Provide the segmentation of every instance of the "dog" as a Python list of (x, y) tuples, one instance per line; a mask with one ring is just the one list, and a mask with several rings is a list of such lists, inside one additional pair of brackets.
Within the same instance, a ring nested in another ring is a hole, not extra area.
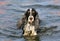
[(24, 33), (23, 36), (36, 36), (37, 34), (35, 30), (35, 26), (33, 25), (34, 19), (34, 18), (31, 14), (28, 18), (27, 24), (25, 25), (23, 31), (24, 29)]
[[(37, 31), (37, 29), (39, 29), (39, 25), (40, 25), (40, 19), (39, 19), (38, 12), (34, 8), (27, 9), (27, 11), (25, 13), (23, 17), (23, 18), (18, 21), (17, 25), (18, 29), (21, 29), (24, 30), (24, 28), (29, 29), (28, 24), (30, 26), (32, 32)], [(31, 28), (31, 27), (33, 27)], [(33, 30), (35, 30), (33, 31)], [(33, 29), (32, 28), (33, 28)]]

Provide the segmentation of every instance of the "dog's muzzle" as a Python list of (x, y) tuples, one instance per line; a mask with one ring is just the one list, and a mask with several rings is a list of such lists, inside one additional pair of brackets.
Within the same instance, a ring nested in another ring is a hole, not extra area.
[(34, 17), (33, 16), (29, 16), (28, 18), (28, 22), (31, 23), (34, 21)]

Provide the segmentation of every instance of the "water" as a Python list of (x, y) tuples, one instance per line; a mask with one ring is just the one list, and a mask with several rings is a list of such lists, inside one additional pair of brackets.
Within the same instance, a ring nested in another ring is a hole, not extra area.
[[(60, 0), (0, 0), (0, 41), (54, 41), (60, 41)], [(39, 14), (40, 20), (41, 18), (41, 22), (40, 26), (50, 28), (48, 27), (55, 26), (59, 26), (54, 30), (53, 30), (46, 32), (42, 35), (37, 38), (39, 39), (36, 38), (33, 40), (33, 37), (32, 40), (29, 36), (28, 38), (30, 39), (27, 40), (27, 38), (22, 37), (22, 31), (17, 29), (16, 25), (18, 20), (20, 19), (28, 8), (35, 8), (36, 10)]]

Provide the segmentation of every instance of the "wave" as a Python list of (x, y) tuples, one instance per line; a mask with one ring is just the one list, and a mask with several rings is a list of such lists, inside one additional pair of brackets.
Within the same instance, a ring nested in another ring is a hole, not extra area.
[(58, 10), (60, 7), (60, 6), (56, 5), (46, 5), (45, 7), (57, 8)]
[(23, 37), (21, 36), (21, 32), (17, 32), (14, 30), (9, 29), (11, 30), (8, 29), (0, 29), (0, 35), (3, 36), (10, 37), (19, 38)]
[(11, 11), (9, 10), (16, 12), (25, 12), (25, 10), (19, 9), (21, 10), (15, 9), (5, 9), (7, 10)]
[(53, 8), (60, 9), (60, 5), (47, 5), (35, 4), (30, 4), (32, 5), (27, 5), (23, 6), (23, 5), (20, 7), (41, 7), (48, 8), (46, 7), (50, 8)]

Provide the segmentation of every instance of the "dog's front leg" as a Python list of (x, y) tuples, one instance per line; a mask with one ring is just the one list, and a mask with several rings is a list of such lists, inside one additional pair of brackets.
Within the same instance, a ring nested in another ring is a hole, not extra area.
[(35, 29), (34, 25), (32, 29), (31, 27), (32, 31), (31, 36), (36, 36), (37, 34), (35, 30)]

